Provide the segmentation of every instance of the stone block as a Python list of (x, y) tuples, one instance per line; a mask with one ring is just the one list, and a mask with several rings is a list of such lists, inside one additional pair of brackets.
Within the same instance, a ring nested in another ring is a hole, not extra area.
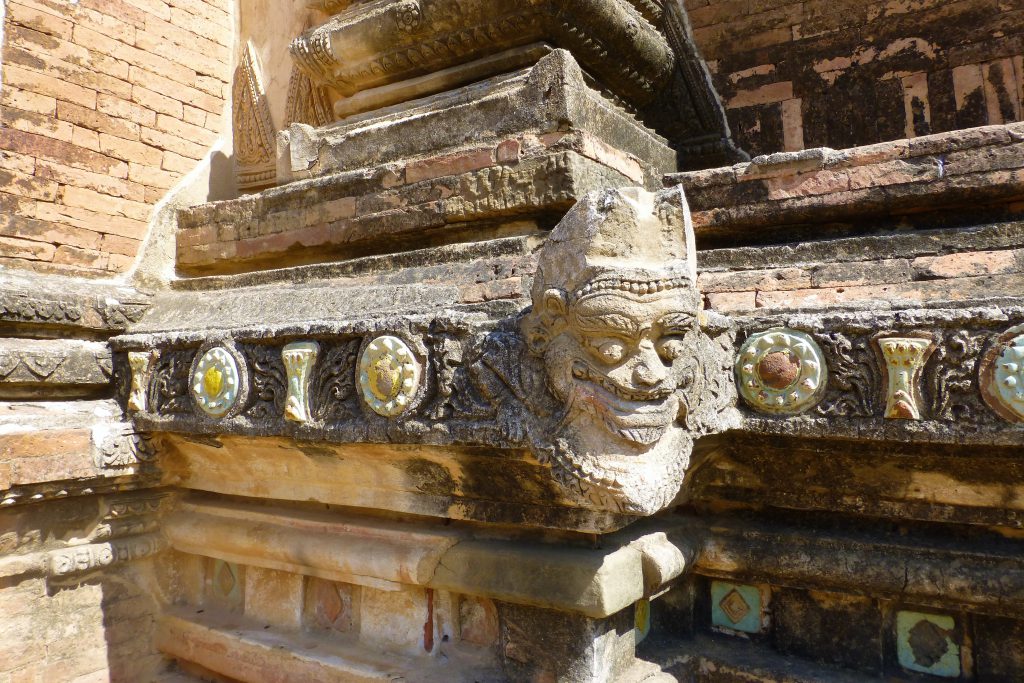
[(245, 578), (244, 599), (246, 616), (256, 621), (261, 621), (286, 629), (296, 629), (301, 625), (304, 599), (303, 592), (304, 577), (298, 574), (254, 567), (246, 567)]

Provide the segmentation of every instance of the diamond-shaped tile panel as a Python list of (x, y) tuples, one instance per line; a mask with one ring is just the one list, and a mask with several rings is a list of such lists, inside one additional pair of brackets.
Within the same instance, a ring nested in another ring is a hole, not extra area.
[(719, 606), (731, 622), (734, 624), (740, 623), (751, 611), (750, 607), (737, 590), (732, 590), (719, 602)]
[(720, 581), (711, 581), (711, 610), (712, 626), (732, 632), (759, 633), (764, 630), (765, 624), (764, 612), (766, 599), (764, 591), (758, 586)]
[(896, 622), (897, 652), (900, 665), (909, 670), (949, 678), (958, 678), (961, 672), (961, 652), (959, 647), (955, 621), (952, 616), (928, 614), (909, 611), (898, 611)]
[(215, 581), (217, 587), (222, 595), (226, 597), (230, 595), (236, 584), (237, 580), (229, 564), (222, 562), (219, 567)]
[(234, 607), (240, 607), (242, 603), (242, 590), (243, 578), (242, 569), (236, 564), (217, 559), (213, 563), (212, 571), (208, 576), (208, 590), (212, 597), (219, 602)]

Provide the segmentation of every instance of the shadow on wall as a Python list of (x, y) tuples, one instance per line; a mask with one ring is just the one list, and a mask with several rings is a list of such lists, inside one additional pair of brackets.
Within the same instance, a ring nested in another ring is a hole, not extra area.
[(237, 198), (239, 194), (235, 178), (235, 169), (234, 158), (220, 151), (216, 151), (211, 156), (207, 198), (207, 202), (219, 201)]

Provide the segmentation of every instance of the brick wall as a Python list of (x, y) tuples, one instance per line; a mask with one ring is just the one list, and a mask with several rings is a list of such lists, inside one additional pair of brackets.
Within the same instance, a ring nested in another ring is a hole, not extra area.
[(99, 276), (121, 273), (129, 268), (146, 234), (152, 206), (202, 158), (220, 130), (230, 71), (233, 25), (227, 0), (5, 0), (0, 107), (0, 265)]
[(753, 155), (825, 146), (837, 149), (976, 126), (1021, 121), (1024, 96), (1024, 2), (1016, 0), (685, 0), (697, 43), (713, 73), (713, 79), (727, 109), (730, 124), (739, 144)]

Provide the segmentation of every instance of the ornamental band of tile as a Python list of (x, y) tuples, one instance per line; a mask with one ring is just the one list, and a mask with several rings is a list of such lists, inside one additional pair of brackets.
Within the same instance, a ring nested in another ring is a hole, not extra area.
[(736, 376), (740, 393), (747, 402), (760, 412), (790, 415), (799, 414), (815, 406), (821, 398), (827, 384), (827, 367), (821, 349), (809, 335), (795, 330), (778, 328), (751, 335), (741, 348), (736, 361)]
[(882, 336), (875, 339), (877, 346), (881, 353), (886, 374), (886, 394), (887, 400), (884, 416), (889, 419), (921, 420), (923, 400), (921, 395), (920, 378), (922, 371), (935, 346), (932, 337), (888, 337)]
[(317, 342), (297, 342), (284, 347), (282, 351), (282, 358), (287, 374), (287, 396), (285, 401), (284, 416), (287, 420), (302, 423), (307, 422), (310, 418), (310, 384), (312, 373), (320, 348)]

